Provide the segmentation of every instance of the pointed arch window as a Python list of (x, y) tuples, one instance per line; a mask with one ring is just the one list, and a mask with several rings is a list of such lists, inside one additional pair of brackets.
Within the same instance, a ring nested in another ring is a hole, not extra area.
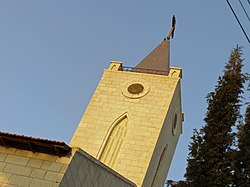
[(106, 136), (106, 140), (102, 149), (101, 148), (101, 153), (99, 159), (101, 161), (110, 167), (113, 167), (117, 158), (119, 155), (120, 150), (125, 139), (127, 134), (128, 122), (128, 118), (126, 114), (124, 115), (122, 115), (119, 119), (114, 122)]

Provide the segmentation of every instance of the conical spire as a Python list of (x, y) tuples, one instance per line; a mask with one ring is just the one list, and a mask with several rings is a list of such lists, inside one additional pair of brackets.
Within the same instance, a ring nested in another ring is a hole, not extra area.
[(169, 40), (164, 39), (164, 41), (159, 44), (154, 50), (139, 63), (136, 67), (136, 68), (162, 71), (165, 71), (167, 76), (169, 71), (170, 51), (170, 44)]

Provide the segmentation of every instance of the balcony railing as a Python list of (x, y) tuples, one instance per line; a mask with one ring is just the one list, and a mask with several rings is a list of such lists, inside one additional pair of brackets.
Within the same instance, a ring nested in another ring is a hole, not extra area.
[(141, 73), (154, 74), (161, 75), (165, 75), (167, 76), (169, 72), (170, 71), (155, 70), (151, 69), (147, 69), (141, 68), (131, 67), (123, 66), (121, 70), (121, 71), (134, 72)]

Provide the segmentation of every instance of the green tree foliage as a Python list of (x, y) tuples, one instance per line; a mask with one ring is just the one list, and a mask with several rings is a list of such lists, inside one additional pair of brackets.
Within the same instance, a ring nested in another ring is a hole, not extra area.
[(177, 181), (168, 180), (167, 182), (166, 180), (166, 186), (169, 187), (192, 187), (189, 185), (188, 184), (186, 181), (179, 181), (175, 182)]
[(204, 119), (205, 124), (200, 131), (195, 130), (192, 138), (192, 142), (189, 148), (188, 164), (186, 170), (185, 179), (186, 177), (186, 183), (191, 186), (231, 186), (233, 183), (234, 168), (233, 163), (235, 152), (233, 146), (235, 134), (232, 130), (236, 123), (240, 115), (241, 94), (243, 93), (244, 84), (246, 80), (246, 76), (242, 72), (243, 63), (241, 47), (237, 46), (231, 53), (228, 63), (225, 66), (223, 77), (219, 77), (217, 86), (215, 87), (215, 91), (208, 94), (207, 98), (208, 106), (206, 116)]
[(188, 162), (185, 177), (186, 178), (188, 179), (188, 182), (194, 185), (198, 185), (200, 180), (200, 176), (196, 174), (199, 173), (201, 173), (201, 168), (202, 158), (200, 154), (201, 144), (203, 143), (202, 134), (196, 129), (194, 129), (193, 134), (192, 138), (191, 136), (192, 141), (190, 145), (189, 144), (189, 149)]
[(236, 157), (235, 161), (237, 170), (235, 172), (235, 177), (234, 186), (240, 186), (244, 187), (246, 186), (250, 186), (250, 104), (249, 104), (246, 110), (245, 119), (245, 123), (240, 125), (239, 124), (238, 139), (238, 150), (236, 153)]

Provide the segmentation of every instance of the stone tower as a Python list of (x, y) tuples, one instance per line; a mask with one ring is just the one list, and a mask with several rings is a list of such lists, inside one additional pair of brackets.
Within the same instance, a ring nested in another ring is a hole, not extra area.
[(164, 40), (144, 59), (135, 68), (131, 68), (123, 66), (122, 62), (112, 61), (108, 69), (105, 70), (101, 79), (75, 132), (70, 144), (71, 147), (79, 147), (117, 172), (126, 178), (132, 181), (138, 186), (163, 186), (165, 180), (167, 175), (177, 142), (182, 131), (182, 120), (183, 118), (181, 106), (181, 88), (180, 84), (181, 78), (181, 68), (169, 68), (169, 53), (170, 43), (168, 40)]

